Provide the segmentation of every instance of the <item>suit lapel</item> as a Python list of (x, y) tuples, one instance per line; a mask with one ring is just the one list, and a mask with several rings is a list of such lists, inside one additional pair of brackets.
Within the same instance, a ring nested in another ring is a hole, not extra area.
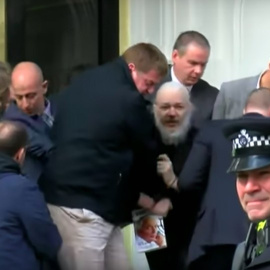
[(194, 105), (198, 105), (197, 102), (205, 102), (199, 97), (201, 97), (205, 95), (204, 90), (202, 87), (201, 80), (200, 80), (195, 84), (194, 84), (190, 92), (190, 99), (191, 101)]

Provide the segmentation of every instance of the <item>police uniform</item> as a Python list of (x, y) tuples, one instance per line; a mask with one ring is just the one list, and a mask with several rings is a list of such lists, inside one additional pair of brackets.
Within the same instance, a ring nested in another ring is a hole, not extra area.
[[(236, 120), (232, 120), (229, 124), (224, 127), (224, 133), (227, 138), (231, 139), (232, 143), (232, 162), (228, 170), (229, 173), (234, 172), (249, 171), (270, 166), (270, 119), (257, 114), (253, 114), (250, 116), (241, 118)], [(252, 223), (245, 241), (239, 245), (235, 253), (232, 270), (245, 270), (243, 269), (257, 270), (270, 269), (270, 233), (269, 229), (270, 223), (270, 216), (268, 220), (263, 220), (258, 223)]]

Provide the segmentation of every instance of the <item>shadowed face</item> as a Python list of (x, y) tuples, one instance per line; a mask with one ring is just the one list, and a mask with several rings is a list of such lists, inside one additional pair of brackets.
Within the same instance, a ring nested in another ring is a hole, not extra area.
[(160, 82), (162, 78), (161, 77), (156, 70), (153, 69), (145, 73), (137, 70), (134, 64), (129, 64), (129, 70), (130, 68), (132, 78), (139, 92), (143, 95), (151, 94), (154, 92), (155, 88), (156, 85)]
[(236, 181), (237, 192), (242, 206), (251, 221), (255, 222), (260, 221), (266, 219), (270, 217), (270, 166), (265, 168), (244, 172), (238, 172), (237, 175), (237, 183)]

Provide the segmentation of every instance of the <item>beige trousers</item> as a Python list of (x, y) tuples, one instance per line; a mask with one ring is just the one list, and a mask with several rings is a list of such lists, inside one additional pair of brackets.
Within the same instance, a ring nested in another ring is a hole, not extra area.
[(102, 218), (89, 210), (83, 209), (74, 209), (63, 207), (59, 207), (54, 205), (48, 204), (51, 216), (57, 226), (63, 240), (63, 243), (58, 256), (58, 260), (61, 268), (61, 270), (131, 270), (131, 266), (130, 266), (124, 245), (121, 229), (107, 222)]

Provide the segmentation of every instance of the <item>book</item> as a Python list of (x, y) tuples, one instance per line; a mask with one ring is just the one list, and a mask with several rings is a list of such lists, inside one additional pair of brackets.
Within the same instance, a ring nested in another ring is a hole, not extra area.
[(159, 249), (168, 247), (167, 246), (164, 224), (162, 216), (155, 215), (150, 212), (143, 209), (138, 210), (134, 210), (132, 213), (134, 227), (135, 241), (135, 245), (138, 252), (148, 252)]

